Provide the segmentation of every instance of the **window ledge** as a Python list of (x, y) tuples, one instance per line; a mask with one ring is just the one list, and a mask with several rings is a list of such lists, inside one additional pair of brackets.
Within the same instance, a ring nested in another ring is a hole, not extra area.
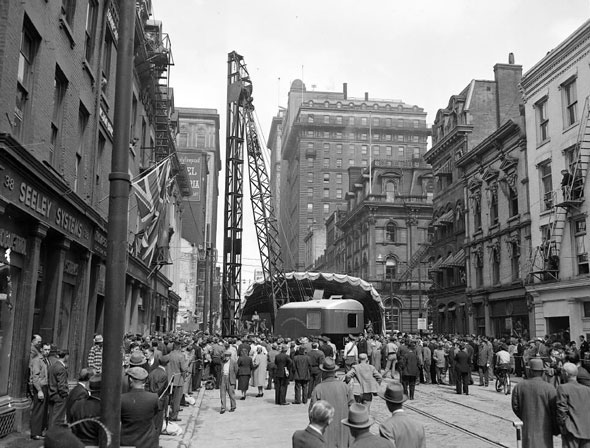
[(549, 143), (551, 140), (551, 138), (547, 138), (547, 139), (537, 144), (537, 149), (538, 149)]
[(577, 121), (567, 127), (563, 129), (562, 133), (564, 134), (571, 130), (573, 128), (577, 127), (580, 123), (580, 121), (578, 119)]
[(509, 223), (515, 222), (516, 221), (520, 219), (520, 214), (517, 214), (513, 216), (508, 218), (507, 221)]
[(91, 85), (94, 86), (96, 82), (96, 79), (93, 73), (92, 74), (92, 69), (89, 62), (85, 59), (84, 59), (82, 63), (84, 71), (88, 74), (91, 80)]
[(61, 30), (62, 29), (63, 29), (67, 37), (70, 42), (70, 45), (72, 49), (75, 47), (75, 42), (72, 30), (71, 29), (65, 18), (65, 16), (61, 16), (59, 20)]
[(498, 230), (499, 230), (500, 226), (500, 224), (498, 223), (496, 223), (494, 224), (489, 227), (489, 231), (492, 232)]

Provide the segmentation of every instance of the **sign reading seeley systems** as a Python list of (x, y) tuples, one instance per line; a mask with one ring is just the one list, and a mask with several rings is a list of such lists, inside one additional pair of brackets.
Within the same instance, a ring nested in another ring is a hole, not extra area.
[(200, 201), (200, 190), (202, 179), (202, 165), (203, 157), (202, 153), (182, 152), (178, 152), (178, 157), (181, 164), (185, 164), (187, 169), (193, 194), (191, 198), (188, 199), (191, 201)]
[(26, 179), (22, 175), (9, 167), (5, 167), (0, 173), (1, 179), (0, 194), (9, 201), (25, 211), (84, 245), (88, 248), (90, 241), (90, 225), (88, 220), (78, 213), (61, 203)]

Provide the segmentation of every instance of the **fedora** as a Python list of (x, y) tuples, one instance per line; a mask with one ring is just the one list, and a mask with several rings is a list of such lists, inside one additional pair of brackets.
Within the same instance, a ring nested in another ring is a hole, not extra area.
[(399, 383), (390, 383), (387, 387), (383, 393), (379, 393), (378, 396), (383, 399), (390, 402), (395, 403), (404, 403), (408, 399), (407, 395), (403, 393), (403, 386)]
[(129, 360), (129, 365), (134, 366), (140, 366), (146, 363), (146, 359), (144, 355), (140, 352), (133, 352), (130, 357)]
[(530, 370), (535, 371), (543, 371), (544, 369), (543, 360), (540, 358), (531, 358), (528, 363), (529, 365)]
[(326, 357), (324, 361), (320, 366), (320, 370), (327, 372), (336, 372), (337, 368), (334, 359), (330, 357)]
[(344, 425), (355, 428), (367, 428), (371, 426), (374, 422), (373, 418), (371, 418), (369, 414), (369, 410), (366, 406), (357, 403), (353, 403), (349, 408), (348, 417), (347, 419), (342, 419), (341, 421)]

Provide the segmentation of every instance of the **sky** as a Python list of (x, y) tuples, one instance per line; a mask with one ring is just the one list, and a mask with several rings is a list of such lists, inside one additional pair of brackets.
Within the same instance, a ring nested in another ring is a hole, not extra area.
[[(279, 106), (286, 106), (288, 90), (293, 80), (302, 78), (308, 90), (341, 92), (343, 83), (348, 83), (349, 97), (363, 97), (367, 91), (370, 98), (397, 99), (423, 108), (427, 113), (427, 123), (431, 125), (438, 109), (446, 107), (451, 96), (460, 92), (473, 79), (493, 79), (493, 64), (507, 63), (510, 51), (525, 73), (549, 51), (570, 35), (590, 17), (589, 0), (313, 0), (153, 0), (153, 19), (162, 21), (164, 33), (169, 34), (175, 66), (170, 70), (170, 83), (174, 90), (176, 107), (216, 108), (220, 116), (221, 159), (225, 163), (225, 134), (227, 74), (227, 54), (234, 50), (243, 56), (253, 83), (254, 104), (260, 125), (259, 131), (265, 141)], [(244, 200), (244, 255), (242, 277), (248, 282), (259, 262), (249, 202)], [(220, 173), (219, 237), (223, 234), (224, 176), (224, 172)], [(217, 245), (221, 260), (224, 248), (220, 237)]]

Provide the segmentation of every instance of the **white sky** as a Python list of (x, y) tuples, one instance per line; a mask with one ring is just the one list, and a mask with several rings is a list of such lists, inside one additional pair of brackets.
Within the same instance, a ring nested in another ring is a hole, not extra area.
[[(525, 72), (589, 18), (590, 6), (588, 0), (364, 0), (153, 0), (153, 19), (162, 20), (164, 32), (170, 35), (175, 66), (171, 68), (170, 82), (175, 91), (175, 106), (217, 108), (221, 120), (220, 137), (223, 164), (225, 160), (225, 139), (227, 54), (235, 50), (244, 57), (254, 86), (254, 101), (263, 137), (268, 135), (272, 118), (280, 106), (286, 106), (288, 90), (293, 79), (303, 79), (308, 90), (342, 91), (342, 84), (347, 81), (349, 96), (361, 97), (368, 91), (371, 98), (399, 99), (426, 109), (428, 123), (432, 123), (438, 109), (446, 107), (450, 96), (458, 93), (473, 79), (493, 79), (493, 65), (498, 62), (507, 63), (509, 51), (514, 53), (516, 63), (522, 65)], [(255, 230), (250, 217), (249, 200), (244, 200), (244, 235), (244, 254), (242, 276), (245, 281), (251, 279), (254, 266), (260, 263), (256, 258)], [(223, 234), (224, 175), (220, 174), (219, 237)], [(218, 238), (219, 256), (223, 253), (222, 239)]]

